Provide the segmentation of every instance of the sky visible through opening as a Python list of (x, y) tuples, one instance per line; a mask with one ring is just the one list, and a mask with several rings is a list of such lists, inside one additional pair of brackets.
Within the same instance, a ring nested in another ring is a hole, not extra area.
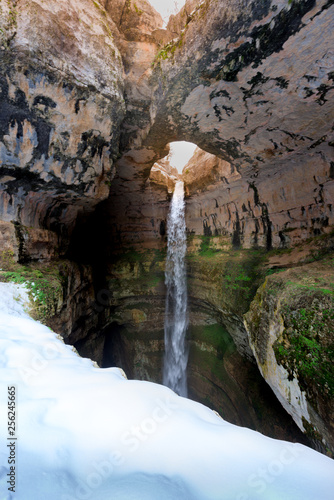
[(173, 142), (169, 144), (170, 148), (169, 159), (170, 164), (177, 169), (179, 173), (182, 173), (183, 168), (188, 162), (193, 155), (197, 145), (192, 143), (183, 141)]
[(180, 11), (184, 4), (185, 4), (185, 0), (148, 0), (151, 5), (159, 12), (162, 17), (164, 21), (164, 25), (166, 25), (171, 14), (175, 14)]

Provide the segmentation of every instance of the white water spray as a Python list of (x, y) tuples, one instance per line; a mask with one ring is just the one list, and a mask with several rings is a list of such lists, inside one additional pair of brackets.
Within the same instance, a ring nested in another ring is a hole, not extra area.
[(165, 350), (163, 372), (163, 384), (169, 387), (181, 396), (187, 397), (187, 382), (186, 371), (188, 359), (188, 352), (185, 342), (185, 338), (188, 320), (187, 315), (187, 291), (185, 258), (186, 252), (186, 229), (185, 218), (184, 185), (182, 181), (176, 183), (167, 223), (167, 256), (165, 276), (167, 291), (165, 313), (165, 327), (164, 331), (165, 343)]

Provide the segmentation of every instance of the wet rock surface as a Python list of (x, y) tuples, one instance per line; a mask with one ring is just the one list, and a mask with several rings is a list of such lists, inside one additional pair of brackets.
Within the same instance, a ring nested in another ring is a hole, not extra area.
[(262, 374), (279, 399), (298, 425), (315, 443), (321, 451), (333, 450), (333, 402), (334, 380), (332, 362), (333, 348), (333, 288), (332, 284), (333, 264), (333, 256), (323, 260), (274, 274), (266, 279), (265, 283), (260, 287), (245, 318), (245, 324), (250, 336), (251, 346)]

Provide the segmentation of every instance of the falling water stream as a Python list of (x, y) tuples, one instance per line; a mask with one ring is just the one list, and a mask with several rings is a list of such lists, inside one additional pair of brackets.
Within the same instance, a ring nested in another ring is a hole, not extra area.
[(167, 255), (165, 277), (167, 289), (165, 312), (165, 326), (164, 330), (165, 344), (165, 348), (163, 372), (163, 384), (169, 387), (178, 394), (185, 397), (187, 396), (187, 381), (186, 372), (188, 357), (188, 351), (186, 347), (185, 338), (188, 320), (187, 313), (187, 291), (185, 258), (186, 254), (186, 230), (185, 217), (184, 186), (182, 181), (176, 183), (167, 223)]

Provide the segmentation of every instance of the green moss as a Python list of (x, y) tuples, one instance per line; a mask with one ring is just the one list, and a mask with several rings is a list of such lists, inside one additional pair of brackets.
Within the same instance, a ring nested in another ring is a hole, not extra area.
[(143, 14), (143, 10), (139, 9), (136, 4), (135, 2), (134, 4), (134, 8), (136, 12), (138, 15), (142, 15)]
[(164, 60), (170, 57), (175, 51), (174, 47), (172, 43), (168, 43), (170, 44), (165, 45), (158, 53), (155, 59), (154, 63), (160, 60)]
[[(189, 274), (202, 275), (204, 280), (211, 283), (214, 290), (214, 295), (220, 298), (220, 303), (237, 314), (244, 314), (249, 308), (251, 302), (255, 295), (257, 289), (265, 278), (265, 270), (264, 263), (267, 255), (265, 249), (242, 249), (235, 251), (218, 250), (210, 246), (215, 237), (206, 237), (202, 236), (202, 241), (198, 252), (193, 252), (187, 256), (189, 268)], [(191, 287), (191, 278), (189, 281)]]
[(229, 379), (229, 376), (226, 371), (223, 361), (224, 357), (232, 354), (236, 349), (232, 339), (223, 326), (219, 324), (214, 324), (210, 325), (189, 326), (187, 336), (191, 343), (189, 362), (197, 366), (200, 374), (208, 373), (227, 384)]
[(115, 259), (120, 262), (137, 263), (152, 263), (163, 262), (166, 258), (166, 249), (149, 249), (140, 251), (132, 247), (120, 255), (116, 256)]
[(225, 295), (233, 297), (234, 310), (243, 313), (247, 311), (259, 285), (263, 282), (265, 275), (262, 265), (266, 256), (265, 250), (238, 250), (240, 251), (231, 253), (229, 258), (224, 263), (222, 286), (223, 295)]
[(324, 307), (323, 302), (318, 295), (318, 300), (314, 300), (312, 306), (307, 308), (293, 309), (285, 305), (284, 314), (284, 321), (285, 329), (281, 339), (276, 341), (274, 345), (274, 350), (277, 361), (287, 369), (291, 377), (297, 376), (302, 389), (309, 393), (311, 388), (316, 386), (318, 391), (324, 395), (331, 397), (334, 395), (334, 366), (332, 362), (334, 355), (334, 342), (332, 338), (332, 333), (334, 330), (334, 301), (332, 301), (331, 307)]
[(322, 443), (322, 437), (321, 435), (314, 426), (307, 421), (305, 417), (302, 417), (302, 420), (303, 426), (305, 430), (305, 434), (310, 438), (314, 440), (319, 441)]
[(137, 251), (135, 248), (128, 248), (122, 255), (117, 258), (117, 260), (124, 261), (131, 263), (140, 262), (144, 260), (145, 260), (145, 254), (146, 253)]
[[(108, 36), (112, 39), (113, 39), (113, 36), (111, 31), (109, 27), (106, 22), (103, 22), (103, 25), (106, 31)], [(114, 49), (111, 49), (110, 52), (113, 57), (117, 56), (116, 55), (116, 53)]]
[(205, 0), (198, 8), (196, 14), (198, 13), (199, 14), (199, 18), (202, 19), (205, 17), (209, 9), (210, 4), (213, 3), (212, 0)]
[(152, 274), (150, 273), (142, 279), (144, 287), (149, 288), (153, 288), (157, 286), (164, 281), (164, 277), (163, 273), (159, 275), (160, 274)]
[(200, 256), (207, 257), (212, 257), (219, 251), (211, 247), (211, 238), (207, 236), (203, 236), (202, 239), (200, 246), (199, 253)]
[(215, 323), (216, 324), (207, 325), (193, 326), (189, 327), (188, 336), (193, 340), (197, 340), (205, 343), (210, 346), (219, 351), (226, 352), (232, 350), (236, 350), (232, 339), (225, 328), (221, 324)]
[(170, 58), (173, 57), (177, 49), (182, 47), (184, 40), (184, 33), (182, 33), (179, 38), (176, 42), (170, 42), (165, 45), (158, 53), (155, 58), (152, 64), (153, 67), (156, 63), (158, 63), (162, 60), (165, 60)]
[[(322, 260), (330, 254), (332, 253), (332, 249), (331, 246), (327, 246), (325, 245), (322, 247), (313, 249), (310, 251), (310, 255), (306, 261), (307, 262), (314, 262)], [(319, 243), (328, 239), (328, 235), (323, 235), (319, 237)]]
[(166, 258), (167, 252), (167, 250), (165, 249), (153, 249), (152, 252), (154, 256), (154, 262), (164, 262)]
[[(125, 12), (129, 12), (128, 13), (133, 9), (131, 9), (132, 5), (132, 1), (130, 0), (126, 0), (124, 7)], [(139, 9), (135, 2), (133, 2), (133, 6), (134, 10), (139, 16), (143, 14), (144, 12), (143, 10)]]
[(132, 295), (139, 296), (144, 293), (150, 295), (154, 294), (154, 289), (164, 282), (164, 263), (166, 256), (166, 249), (148, 249), (141, 251), (134, 248), (130, 248), (124, 253), (114, 257), (112, 268), (112, 275), (109, 280), (109, 288), (122, 294), (125, 289)]
[(0, 30), (0, 44), (6, 49), (8, 49), (10, 41), (14, 38), (16, 34), (17, 24), (17, 18), (16, 1), (10, 0), (6, 0), (8, 10), (3, 11), (3, 10), (0, 4), (0, 18), (2, 27)]
[(0, 266), (2, 270), (7, 271), (12, 269), (16, 264), (14, 257), (14, 252), (11, 250), (5, 250), (0, 253)]
[(189, 344), (190, 349), (189, 354), (189, 379), (190, 387), (200, 379), (200, 387), (206, 388), (206, 392), (199, 397), (199, 401), (214, 409), (219, 412), (222, 417), (234, 422), (239, 420), (238, 410), (235, 405), (235, 400), (244, 401), (244, 397), (229, 370), (226, 368), (234, 357), (236, 352), (236, 348), (230, 336), (222, 325), (218, 324), (211, 325), (191, 325), (188, 330)]
[(9, 252), (4, 252), (1, 257), (2, 268), (3, 270), (0, 274), (0, 281), (7, 282), (13, 282), (19, 284), (26, 284), (28, 289), (31, 302), (31, 314), (34, 318), (44, 322), (56, 313), (59, 300), (62, 299), (63, 293), (64, 277), (61, 273), (59, 267), (55, 264), (47, 266), (38, 264), (24, 265), (15, 263)]
[(292, 248), (274, 248), (276, 249), (272, 249), (267, 253), (267, 257), (269, 258), (273, 256), (277, 256), (287, 254), (291, 254), (292, 250)]
[(278, 273), (283, 272), (286, 270), (283, 268), (269, 268), (271, 269), (267, 269), (265, 273), (267, 277), (268, 276), (269, 276), (273, 274), (277, 274)]
[(92, 0), (94, 5), (95, 5), (95, 7), (105, 16), (103, 17), (107, 17), (106, 11), (105, 10), (100, 4), (100, 3), (94, 0)]

